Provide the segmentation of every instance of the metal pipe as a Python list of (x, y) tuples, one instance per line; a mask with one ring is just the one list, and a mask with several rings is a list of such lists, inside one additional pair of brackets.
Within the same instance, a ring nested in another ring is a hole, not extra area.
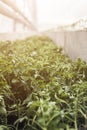
[(35, 30), (34, 24), (33, 26), (32, 24), (23, 14), (18, 8), (15, 4), (16, 3), (11, 2), (11, 0), (0, 0), (11, 8), (16, 12), (20, 14), (21, 16), (21, 18), (22, 16), (29, 28), (30, 28), (34, 30)]
[[(24, 19), (21, 19), (21, 17), (15, 14), (13, 13), (15, 12), (12, 12), (3, 5), (0, 3), (0, 13), (4, 15), (17, 21), (25, 25), (26, 25), (26, 22), (22, 20)], [(29, 26), (28, 24), (27, 26)]]

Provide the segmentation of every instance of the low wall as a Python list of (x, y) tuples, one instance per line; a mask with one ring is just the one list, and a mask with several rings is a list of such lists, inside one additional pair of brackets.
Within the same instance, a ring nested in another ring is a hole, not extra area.
[(73, 31), (59, 32), (48, 32), (50, 33), (46, 32), (45, 34), (54, 40), (54, 42), (58, 45), (62, 46), (64, 48), (65, 54), (69, 56), (71, 59), (76, 60), (78, 58), (80, 58), (86, 61), (87, 61), (87, 31), (85, 30), (81, 31)]
[(65, 32), (47, 32), (43, 33), (43, 34), (49, 37), (58, 45), (64, 47), (65, 39)]
[(12, 40), (19, 39), (23, 39), (30, 36), (35, 35), (44, 35), (48, 36), (58, 45), (63, 47), (66, 55), (68, 55), (71, 59), (76, 60), (78, 58), (80, 58), (86, 61), (87, 61), (87, 31), (69, 31), (65, 32), (45, 32), (40, 34), (40, 33), (16, 33), (17, 34), (13, 33), (6, 34), (4, 33), (5, 34), (0, 34), (0, 40)]
[(65, 41), (64, 46), (66, 54), (70, 56), (71, 58), (75, 60), (75, 59), (80, 58), (86, 61), (87, 61), (87, 31), (78, 31), (74, 32), (66, 32), (65, 37)]
[(35, 34), (35, 32), (29, 33), (31, 32), (26, 33), (28, 32), (24, 33), (0, 33), (0, 40), (4, 41), (9, 40), (13, 40), (11, 41), (19, 39), (23, 39), (27, 37), (29, 37)]

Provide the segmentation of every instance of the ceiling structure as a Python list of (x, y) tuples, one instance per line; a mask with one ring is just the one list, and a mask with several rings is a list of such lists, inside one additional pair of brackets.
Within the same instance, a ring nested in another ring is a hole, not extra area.
[[(1, 17), (0, 15), (0, 20), (4, 21), (4, 18), (7, 23), (5, 24), (8, 24), (7, 20), (8, 21), (7, 19), (6, 21), (6, 18), (11, 20), (13, 23), (13, 31), (16, 31), (16, 24), (21, 24), (24, 31), (25, 28), (27, 28), (27, 30), (36, 30), (36, 28), (34, 22), (36, 18), (36, 6), (34, 0), (25, 0), (27, 1), (21, 0), (22, 1), (18, 0), (20, 1), (14, 0), (0, 0), (0, 13)], [(19, 5), (19, 4), (23, 6), (22, 7), (20, 6)], [(26, 14), (26, 10), (27, 8), (27, 12)], [(12, 23), (11, 24), (12, 26)]]

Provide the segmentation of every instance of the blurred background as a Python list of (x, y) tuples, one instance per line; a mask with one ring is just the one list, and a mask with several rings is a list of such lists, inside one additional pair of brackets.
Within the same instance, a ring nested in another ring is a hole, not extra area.
[(49, 0), (11, 0), (0, 0), (0, 31), (1, 33), (6, 32), (28, 32), (48, 30), (48, 29), (55, 28), (63, 26), (63, 28), (67, 26), (67, 28), (71, 28), (71, 25), (74, 24), (74, 29), (76, 28), (80, 29), (85, 28), (87, 27), (87, 20), (86, 22), (87, 14), (87, 0)]

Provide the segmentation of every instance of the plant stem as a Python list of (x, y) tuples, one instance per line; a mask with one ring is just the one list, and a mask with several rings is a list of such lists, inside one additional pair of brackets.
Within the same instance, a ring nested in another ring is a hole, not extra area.
[(75, 100), (75, 130), (78, 130), (77, 121), (77, 117), (78, 105), (78, 94)]
[(77, 123), (77, 113), (75, 116), (75, 130), (78, 130)]

